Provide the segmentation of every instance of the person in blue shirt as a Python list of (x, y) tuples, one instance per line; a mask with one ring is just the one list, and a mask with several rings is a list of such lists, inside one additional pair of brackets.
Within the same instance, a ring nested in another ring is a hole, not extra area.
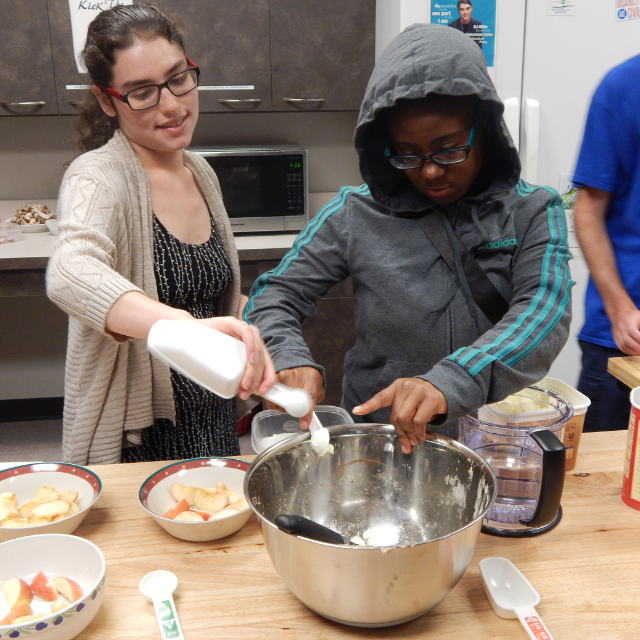
[(592, 403), (585, 420), (584, 431), (627, 429), (630, 407), (628, 395), (607, 372), (607, 358), (628, 355), (640, 355), (640, 85), (635, 79), (640, 76), (640, 54), (610, 70), (596, 90), (591, 102), (573, 182), (579, 189), (574, 209), (576, 233), (590, 272), (590, 278), (585, 299), (585, 322), (578, 337), (582, 351), (582, 371), (577, 388), (590, 398)]

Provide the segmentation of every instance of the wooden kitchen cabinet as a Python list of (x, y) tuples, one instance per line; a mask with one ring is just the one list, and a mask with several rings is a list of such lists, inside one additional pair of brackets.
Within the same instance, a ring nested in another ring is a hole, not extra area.
[(57, 114), (57, 109), (52, 56), (46, 0), (0, 0), (0, 115)]
[(366, 86), (374, 64), (375, 2), (369, 0), (270, 0), (272, 85), (273, 111), (324, 110), (359, 110)]
[(184, 27), (187, 56), (199, 65), (201, 71), (199, 91), (200, 112), (271, 111), (270, 52), (269, 29), (269, 0), (156, 0), (153, 4), (162, 10), (179, 17)]
[[(343, 363), (346, 352), (355, 344), (356, 336), (354, 322), (354, 303), (351, 280), (347, 280), (334, 286), (318, 304), (316, 315), (309, 318), (303, 323), (303, 335), (315, 361), (326, 369), (326, 396), (323, 404), (339, 406), (342, 394)], [(240, 255), (242, 293), (247, 295), (256, 278), (263, 273), (279, 265), (280, 259), (253, 259)]]
[(89, 75), (78, 71), (74, 55), (72, 37), (71, 20), (68, 0), (47, 0), (49, 12), (49, 17), (55, 74), (55, 80), (59, 114), (76, 114), (76, 105), (82, 98), (91, 82)]

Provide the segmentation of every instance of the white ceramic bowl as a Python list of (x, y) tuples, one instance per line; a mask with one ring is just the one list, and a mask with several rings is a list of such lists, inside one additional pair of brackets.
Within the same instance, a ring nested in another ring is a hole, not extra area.
[[(0, 582), (13, 577), (20, 578), (29, 584), (38, 572), (42, 571), (50, 581), (56, 577), (66, 577), (79, 583), (84, 595), (66, 608), (54, 613), (50, 613), (51, 604), (36, 596), (31, 603), (32, 614), (47, 613), (45, 617), (19, 625), (0, 626), (0, 636), (1, 640), (27, 637), (39, 640), (71, 640), (84, 630), (92, 620), (100, 607), (104, 595), (105, 559), (99, 548), (89, 541), (75, 536), (56, 534), (47, 534), (20, 538), (0, 544)], [(0, 620), (10, 611), (4, 596), (0, 591)]]
[(47, 227), (46, 223), (41, 223), (39, 224), (27, 224), (21, 225), (23, 224), (15, 225), (22, 229), (23, 233), (32, 233), (45, 232), (49, 231), (48, 227)]
[(177, 504), (171, 493), (170, 487), (173, 482), (196, 487), (214, 487), (219, 483), (223, 483), (240, 497), (244, 496), (243, 486), (245, 474), (251, 464), (238, 459), (222, 458), (197, 458), (171, 464), (159, 470), (147, 478), (139, 490), (139, 499), (142, 506), (166, 532), (179, 539), (198, 542), (215, 540), (229, 535), (237, 531), (246, 524), (252, 512), (249, 507), (235, 514), (216, 520), (197, 522), (176, 521), (161, 516)]
[(76, 502), (80, 510), (78, 513), (55, 522), (36, 526), (13, 528), (0, 527), (0, 542), (35, 534), (49, 533), (72, 534), (82, 522), (100, 495), (102, 487), (99, 477), (91, 471), (83, 467), (69, 464), (55, 463), (34, 463), (11, 467), (0, 472), (0, 493), (11, 492), (15, 494), (16, 505), (19, 506), (34, 498), (38, 487), (48, 486), (60, 493), (66, 490), (76, 491), (78, 495)]

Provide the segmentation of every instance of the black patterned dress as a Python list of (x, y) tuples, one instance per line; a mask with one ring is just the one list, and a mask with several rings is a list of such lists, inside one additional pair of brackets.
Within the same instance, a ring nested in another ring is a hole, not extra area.
[[(171, 374), (176, 410), (176, 426), (168, 420), (156, 420), (154, 425), (142, 431), (142, 444), (125, 448), (122, 454), (122, 462), (134, 462), (191, 458), (195, 457), (236, 455), (240, 453), (236, 426), (235, 399), (223, 399), (172, 370)], [(154, 242), (154, 266), (159, 301), (172, 307), (186, 310), (197, 319), (216, 316), (217, 302), (232, 283), (231, 267), (211, 220), (211, 237), (207, 242), (197, 245), (186, 244), (171, 235), (154, 215), (153, 220)]]

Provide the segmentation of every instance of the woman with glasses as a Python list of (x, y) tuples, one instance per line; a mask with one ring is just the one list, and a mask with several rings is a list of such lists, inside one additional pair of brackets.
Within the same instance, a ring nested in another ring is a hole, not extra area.
[(570, 287), (565, 219), (560, 198), (551, 188), (531, 186), (520, 179), (520, 161), (502, 116), (504, 108), (488, 75), (482, 51), (465, 34), (445, 26), (412, 25), (391, 43), (376, 65), (364, 97), (355, 133), (355, 144), (365, 185), (343, 188), (305, 228), (279, 266), (255, 281), (244, 317), (260, 329), (282, 382), (308, 389), (318, 403), (323, 396), (323, 370), (313, 360), (300, 331), (300, 323), (314, 312), (317, 301), (335, 284), (351, 276), (355, 302), (356, 343), (346, 356), (342, 404), (360, 422), (393, 422), (405, 453), (425, 439), (425, 426), (456, 437), (456, 420), (486, 403), (498, 401), (543, 378), (567, 339), (570, 320)]
[(236, 399), (224, 400), (208, 392), (148, 355), (145, 340), (152, 325), (159, 319), (187, 319), (221, 331), (242, 340), (246, 346), (248, 366), (241, 383), (239, 400), (247, 400), (252, 392), (265, 392), (275, 381), (272, 363), (257, 330), (238, 319), (242, 305), (238, 257), (215, 174), (203, 159), (187, 152), (198, 117), (198, 66), (186, 57), (182, 33), (176, 24), (161, 12), (146, 4), (115, 7), (99, 14), (90, 25), (82, 57), (92, 81), (91, 92), (81, 111), (79, 122), (80, 144), (85, 153), (72, 163), (64, 177), (59, 196), (60, 235), (46, 275), (48, 296), (71, 316), (66, 366), (63, 453), (66, 461), (82, 464), (239, 454), (236, 420)]

